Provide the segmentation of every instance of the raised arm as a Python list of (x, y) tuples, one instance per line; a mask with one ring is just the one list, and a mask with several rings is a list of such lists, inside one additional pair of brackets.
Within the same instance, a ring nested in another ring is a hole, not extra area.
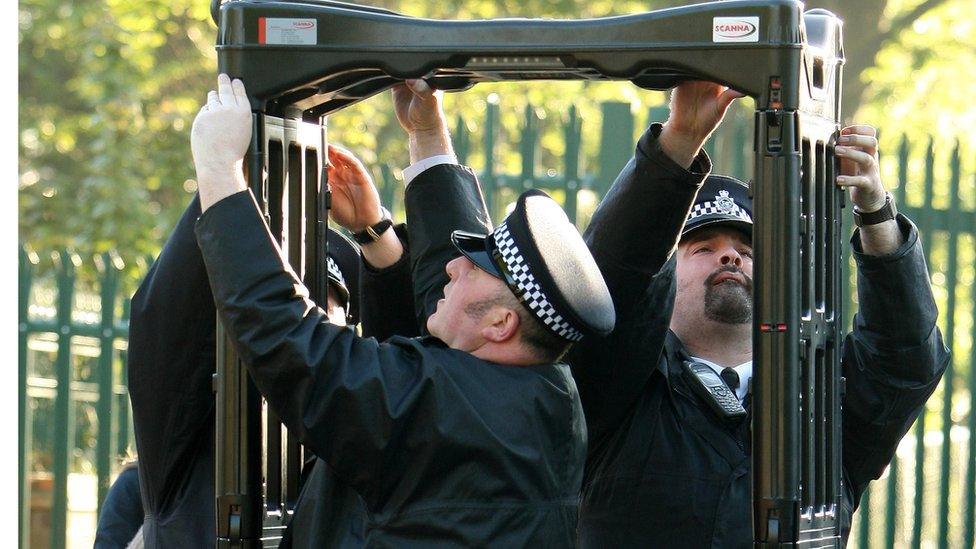
[(918, 231), (909, 219), (899, 214), (896, 224), (905, 242), (889, 255), (871, 256), (864, 253), (858, 233), (851, 239), (856, 263), (859, 308), (854, 320), (853, 330), (845, 339), (843, 350), (843, 372), (846, 379), (846, 390), (843, 403), (844, 466), (849, 487), (859, 495), (869, 481), (878, 478), (890, 461), (898, 444), (924, 407), (925, 402), (936, 388), (950, 358), (936, 323), (938, 313), (933, 297)]
[[(892, 458), (898, 444), (924, 407), (926, 401), (938, 384), (949, 361), (949, 352), (936, 325), (938, 313), (932, 293), (918, 230), (908, 218), (899, 215), (895, 218), (859, 227), (850, 240), (857, 268), (858, 310), (852, 331), (844, 341), (843, 367), (846, 384), (843, 425), (845, 479), (856, 503), (869, 481), (879, 477)], [(837, 184), (850, 189), (851, 200), (858, 211), (870, 214), (885, 207), (890, 198), (881, 180), (878, 165), (878, 146), (875, 129), (867, 125), (855, 125), (843, 129), (835, 151), (842, 164)]]
[[(332, 200), (330, 215), (331, 219), (351, 233), (360, 233), (380, 223), (384, 217), (384, 210), (380, 202), (379, 193), (371, 177), (362, 162), (349, 151), (335, 144), (330, 144), (328, 148), (329, 167), (328, 174)], [(365, 262), (375, 269), (385, 269), (400, 260), (404, 252), (403, 246), (394, 231), (386, 230), (367, 243), (362, 243), (360, 247)]]
[(316, 455), (333, 466), (338, 475), (369, 500), (382, 466), (382, 455), (402, 433), (396, 423), (407, 420), (424, 392), (430, 375), (416, 353), (356, 336), (352, 329), (329, 324), (327, 315), (308, 298), (308, 291), (283, 258), (239, 172), (250, 134), (250, 109), (243, 83), (220, 75), (217, 90), (194, 121), (191, 141), (204, 211), (195, 228), (220, 320), (259, 390), (284, 423)]
[(282, 258), (249, 191), (243, 191), (220, 200), (202, 215), (195, 230), (205, 259), (218, 310), (222, 322), (260, 392), (283, 422), (314, 454), (328, 462), (342, 478), (368, 498), (382, 464), (382, 456), (400, 431), (396, 425), (408, 417), (425, 393), (421, 391), (430, 375), (417, 358), (400, 346), (383, 344), (359, 337), (349, 328), (330, 324), (324, 312), (308, 299), (308, 292)]
[(633, 296), (641, 294), (675, 249), (684, 223), (699, 188), (711, 169), (711, 163), (702, 150), (703, 144), (719, 124), (732, 101), (741, 96), (738, 92), (710, 82), (684, 82), (673, 90), (668, 121), (664, 125), (653, 124), (638, 141), (634, 157), (624, 168), (596, 211), (584, 236), (604, 275), (618, 313), (618, 323), (626, 318), (627, 311), (634, 305)]
[[(378, 234), (373, 231), (368, 242), (361, 242), (362, 262), (360, 302), (362, 334), (383, 341), (394, 335), (410, 337), (420, 335), (414, 310), (411, 274), (405, 227), (401, 224), (386, 229)], [(369, 227), (379, 226), (385, 214), (380, 202), (379, 192), (364, 165), (351, 152), (337, 145), (329, 145), (329, 182), (332, 193), (331, 219), (351, 233), (362, 233)]]
[[(445, 271), (446, 263), (460, 254), (449, 240), (454, 229), (487, 234), (491, 229), (491, 222), (476, 176), (469, 168), (448, 163), (436, 165), (423, 171), (409, 183), (405, 192), (408, 234), (410, 243), (415, 307), (419, 325), (426, 334), (426, 319), (435, 309), (437, 300), (443, 297), (443, 288), (449, 279)], [(416, 80), (394, 88), (393, 93), (397, 118), (408, 135), (411, 163), (416, 163), (432, 157), (453, 157), (453, 151), (440, 101), (440, 92), (434, 92), (424, 81)]]
[(653, 124), (637, 143), (634, 157), (624, 168), (596, 211), (584, 237), (607, 283), (617, 312), (617, 326), (609, 336), (582, 342), (568, 356), (584, 404), (591, 441), (595, 442), (623, 416), (655, 368), (667, 334), (674, 296), (674, 268), (672, 256), (686, 218), (701, 185), (711, 169), (711, 163), (701, 147), (721, 121), (731, 102), (742, 94), (723, 86), (707, 82), (684, 82), (672, 91), (669, 120), (663, 125)]
[[(128, 383), (133, 412), (136, 443), (139, 452), (142, 495), (146, 512), (163, 516), (181, 505), (200, 515), (211, 527), (213, 501), (212, 466), (214, 394), (211, 387), (215, 361), (215, 310), (203, 260), (192, 228), (200, 212), (199, 197), (194, 197), (132, 299), (128, 363)], [(196, 492), (185, 489), (192, 475), (204, 475), (191, 482), (210, 488), (210, 497), (193, 502), (177, 500)], [(209, 504), (212, 510), (195, 506)], [(205, 463), (201, 468), (193, 463)]]

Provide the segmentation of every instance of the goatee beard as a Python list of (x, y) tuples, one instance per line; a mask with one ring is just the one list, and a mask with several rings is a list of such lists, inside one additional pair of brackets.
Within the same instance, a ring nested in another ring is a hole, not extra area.
[[(744, 324), (752, 321), (752, 307), (753, 283), (752, 279), (735, 266), (725, 266), (708, 276), (705, 282), (704, 309), (706, 317), (713, 321), (726, 324)], [(745, 281), (745, 286), (734, 280), (727, 280), (715, 285), (714, 280), (723, 273), (734, 273), (742, 276)]]

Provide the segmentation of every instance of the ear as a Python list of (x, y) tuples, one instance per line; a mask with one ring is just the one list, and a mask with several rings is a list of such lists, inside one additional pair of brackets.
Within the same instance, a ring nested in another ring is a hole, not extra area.
[(493, 343), (504, 343), (512, 339), (517, 335), (520, 324), (520, 320), (517, 312), (509, 308), (501, 306), (494, 306), (484, 317), (484, 322), (481, 332), (483, 338)]

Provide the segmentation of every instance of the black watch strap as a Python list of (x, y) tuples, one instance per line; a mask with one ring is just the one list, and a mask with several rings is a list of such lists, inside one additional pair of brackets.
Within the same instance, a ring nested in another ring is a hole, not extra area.
[(352, 234), (353, 239), (358, 243), (362, 245), (369, 244), (378, 240), (384, 232), (394, 225), (389, 211), (383, 208), (383, 219), (374, 225), (368, 226), (363, 230)]
[(897, 211), (892, 197), (890, 193), (886, 193), (886, 200), (884, 206), (878, 210), (873, 212), (862, 212), (855, 205), (853, 212), (854, 223), (859, 227), (874, 225), (890, 220), (895, 219), (897, 215)]

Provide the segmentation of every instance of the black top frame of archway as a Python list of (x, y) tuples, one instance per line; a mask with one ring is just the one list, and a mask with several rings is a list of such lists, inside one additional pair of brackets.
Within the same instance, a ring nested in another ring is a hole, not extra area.
[[(842, 493), (840, 417), (843, 265), (841, 259), (843, 193), (832, 184), (835, 172), (833, 146), (838, 129), (843, 56), (841, 22), (826, 10), (808, 10), (797, 0), (728, 0), (622, 16), (583, 20), (510, 19), (471, 21), (443, 21), (410, 17), (377, 8), (323, 0), (214, 0), (212, 12), (219, 28), (217, 44), (219, 70), (246, 81), (251, 99), (255, 129), (248, 162), (250, 185), (291, 262), (317, 299), (325, 299), (324, 254), (328, 196), (323, 160), (326, 115), (385, 90), (407, 78), (426, 78), (440, 89), (462, 91), (480, 82), (520, 80), (627, 80), (646, 89), (666, 89), (685, 79), (713, 80), (746, 93), (755, 100), (754, 233), (755, 272), (753, 418), (754, 534), (757, 546), (838, 546)], [(217, 539), (219, 547), (274, 547), (295, 502), (302, 451), (269, 412), (262, 412), (261, 400), (226, 341), (218, 353)], [(300, 21), (299, 31), (269, 36), (267, 22)]]

